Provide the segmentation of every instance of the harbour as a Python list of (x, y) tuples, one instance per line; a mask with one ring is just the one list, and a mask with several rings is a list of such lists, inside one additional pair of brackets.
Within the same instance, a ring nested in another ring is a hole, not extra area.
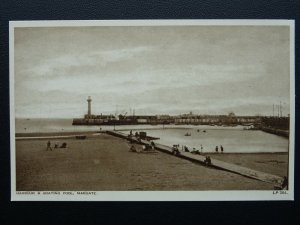
[[(225, 149), (225, 153), (230, 153), (272, 152), (288, 152), (288, 139), (272, 134), (267, 133), (260, 130), (244, 130), (244, 126), (228, 127), (219, 126), (197, 125), (198, 126), (190, 125), (134, 125), (110, 126), (72, 126), (72, 119), (33, 119), (29, 120), (23, 119), (16, 119), (16, 125), (17, 137), (26, 136), (39, 136), (46, 133), (47, 136), (59, 135), (61, 132), (65, 135), (75, 135), (78, 133), (93, 133), (117, 130), (129, 134), (130, 130), (134, 132), (146, 131), (151, 136), (160, 138), (158, 142), (165, 145), (171, 145), (175, 144), (186, 145), (191, 148), (199, 149), (202, 144), (204, 152), (214, 152), (216, 146), (223, 145)], [(191, 136), (184, 136), (187, 132), (191, 133)], [(26, 127), (26, 132), (23, 128)]]
[(202, 125), (229, 127), (244, 126), (244, 129), (253, 130), (260, 130), (288, 138), (289, 136), (289, 125), (290, 121), (289, 116), (283, 116), (281, 102), (280, 103), (280, 115), (278, 111), (278, 116), (274, 116), (274, 104), (273, 107), (273, 116), (238, 116), (231, 112), (227, 115), (205, 115), (193, 114), (193, 112), (172, 116), (167, 114), (163, 115), (135, 115), (134, 110), (132, 115), (127, 115), (127, 112), (117, 115), (117, 111), (115, 114), (103, 115), (92, 114), (92, 100), (90, 95), (87, 99), (88, 105), (87, 114), (85, 114), (83, 118), (74, 118), (71, 125), (78, 126), (114, 126), (115, 131), (115, 126), (134, 125), (195, 125), (193, 126)]

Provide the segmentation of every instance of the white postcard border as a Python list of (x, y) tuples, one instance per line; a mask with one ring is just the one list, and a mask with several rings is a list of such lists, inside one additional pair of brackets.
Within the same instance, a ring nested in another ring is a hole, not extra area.
[[(87, 21), (81, 20), (68, 20), (64, 21), (9, 21), (9, 52), (10, 70), (9, 74), (10, 82), (10, 118), (11, 170), (11, 200), (14, 201), (218, 201), (271, 200), (294, 200), (294, 161), (295, 105), (295, 24), (294, 20), (100, 20), (91, 20)], [(276, 190), (266, 191), (172, 191), (78, 191), (16, 191), (16, 171), (15, 130), (14, 83), (14, 28), (21, 27), (69, 27), (92, 26), (185, 26), (191, 26), (290, 26), (290, 123), (289, 156), (289, 191)]]

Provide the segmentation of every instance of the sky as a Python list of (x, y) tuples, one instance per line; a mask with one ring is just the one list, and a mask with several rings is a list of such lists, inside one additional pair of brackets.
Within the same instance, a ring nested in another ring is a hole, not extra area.
[[(100, 27), (38, 27), (16, 28), (14, 33), (15, 99), (15, 116), (21, 118), (66, 118), (81, 117), (87, 113), (87, 97), (92, 96), (92, 114), (108, 114), (123, 113), (132, 114), (134, 109), (136, 115), (152, 115), (165, 114), (176, 115), (192, 112), (196, 114), (227, 114), (232, 111), (237, 115), (273, 115), (273, 104), (278, 105), (282, 102), (283, 116), (289, 113), (290, 75), (289, 26), (126, 26)], [(277, 110), (275, 105), (275, 115)]]

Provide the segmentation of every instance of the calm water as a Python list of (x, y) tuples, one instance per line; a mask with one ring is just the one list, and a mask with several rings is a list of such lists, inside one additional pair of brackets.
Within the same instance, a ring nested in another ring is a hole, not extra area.
[[(195, 148), (200, 150), (200, 146), (203, 145), (203, 152), (210, 152), (214, 151), (215, 147), (222, 145), (224, 148), (224, 152), (239, 152), (243, 153), (250, 152), (288, 152), (288, 139), (260, 131), (243, 130), (243, 126), (233, 127), (205, 126), (173, 125), (158, 125), (154, 126), (150, 125), (129, 125), (127, 126), (116, 126), (115, 128), (129, 134), (129, 130), (146, 131), (148, 135), (161, 138), (157, 142), (168, 145), (179, 144), (188, 146), (190, 149)], [(16, 133), (52, 132), (88, 131), (99, 131), (100, 129), (105, 130), (113, 130), (114, 126), (72, 126), (72, 119), (32, 119), (28, 120), (24, 119), (16, 119)], [(184, 136), (186, 132), (191, 133), (191, 136)]]

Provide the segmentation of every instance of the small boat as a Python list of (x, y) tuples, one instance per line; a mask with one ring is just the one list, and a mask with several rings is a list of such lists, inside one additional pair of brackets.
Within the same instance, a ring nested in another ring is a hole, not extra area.
[(187, 133), (183, 136), (191, 136), (191, 133)]

